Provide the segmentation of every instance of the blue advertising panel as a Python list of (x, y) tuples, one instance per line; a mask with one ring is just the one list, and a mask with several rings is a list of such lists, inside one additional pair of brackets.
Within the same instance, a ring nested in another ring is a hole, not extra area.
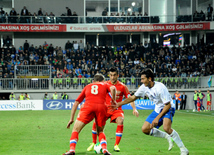
[[(76, 100), (43, 100), (43, 110), (70, 110), (72, 107), (75, 101)], [(81, 105), (81, 104), (85, 103), (83, 101), (78, 107), (79, 110)]]
[[(76, 100), (43, 100), (43, 110), (70, 110), (72, 107), (75, 101)], [(135, 105), (137, 109), (141, 110), (154, 109), (155, 105), (152, 101), (148, 100), (143, 100), (139, 99), (135, 101)], [(132, 108), (130, 104), (126, 104), (128, 105), (124, 105), (123, 104), (122, 109), (127, 110), (131, 110)], [(84, 103), (84, 100), (78, 107), (79, 110), (81, 105), (82, 104)]]
[[(145, 100), (139, 99), (135, 101), (135, 105), (137, 109), (142, 110), (154, 109), (155, 108), (155, 104), (151, 101), (149, 100)], [(124, 106), (123, 104), (122, 109), (126, 110), (125, 109), (129, 110), (127, 109), (132, 109), (131, 105), (129, 104), (125, 105)]]

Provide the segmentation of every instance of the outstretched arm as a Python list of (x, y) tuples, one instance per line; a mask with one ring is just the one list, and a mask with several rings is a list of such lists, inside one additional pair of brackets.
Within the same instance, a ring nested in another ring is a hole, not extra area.
[(135, 103), (136, 102), (131, 102), (130, 105), (132, 106), (133, 110), (133, 116), (134, 114), (137, 118), (139, 115), (139, 113), (136, 108)]
[(77, 108), (80, 103), (77, 101), (75, 101), (71, 110), (71, 117), (67, 125), (68, 130), (69, 129), (71, 124), (74, 122), (74, 118)]
[(133, 96), (129, 96), (131, 97), (125, 99), (124, 101), (117, 103), (117, 107), (127, 104), (136, 100), (138, 97), (137, 98), (134, 94)]

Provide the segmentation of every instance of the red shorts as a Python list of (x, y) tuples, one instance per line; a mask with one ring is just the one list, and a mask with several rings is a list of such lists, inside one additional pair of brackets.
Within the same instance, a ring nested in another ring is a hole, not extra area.
[(211, 101), (207, 101), (207, 105), (211, 105)]
[(109, 111), (112, 109), (108, 109), (107, 114), (107, 119), (111, 118), (109, 119), (111, 119), (110, 122), (112, 123), (116, 123), (116, 118), (120, 117), (124, 118), (124, 114), (123, 110), (119, 110)]
[(202, 105), (198, 102), (197, 101), (197, 106), (200, 107)]
[(83, 107), (81, 108), (79, 113), (77, 119), (78, 120), (84, 123), (84, 124), (88, 124), (90, 122), (95, 118), (95, 123), (96, 121), (97, 126), (101, 127), (105, 125), (106, 123), (107, 106), (102, 104), (98, 104), (94, 105), (83, 105)]

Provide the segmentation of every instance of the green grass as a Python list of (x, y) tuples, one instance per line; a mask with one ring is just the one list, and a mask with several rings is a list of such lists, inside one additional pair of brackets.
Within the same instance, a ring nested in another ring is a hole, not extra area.
[[(66, 129), (67, 122), (70, 117), (70, 111), (66, 110), (62, 111), (0, 111), (0, 154), (9, 155), (25, 155), (29, 154), (34, 155), (59, 155), (63, 153), (67, 150), (69, 150), (69, 141), (72, 129)], [(157, 138), (145, 135), (142, 133), (141, 128), (146, 118), (151, 112), (150, 110), (143, 110), (139, 111), (140, 115), (139, 118), (134, 117), (131, 110), (125, 110), (125, 116), (124, 131), (120, 146), (121, 152), (112, 152), (115, 140), (116, 124), (110, 124), (108, 119), (105, 131), (108, 144), (108, 150), (114, 155), (178, 155), (180, 151), (176, 144), (172, 150), (168, 152), (168, 143), (166, 139)], [(191, 155), (210, 155), (214, 154), (214, 112), (206, 112), (196, 113), (185, 111), (178, 111), (175, 115), (172, 127), (178, 132), (183, 142), (189, 150)], [(91, 155), (96, 154), (93, 152), (86, 152), (86, 149), (92, 140), (91, 135), (91, 131), (92, 123), (89, 123), (80, 134), (76, 149), (76, 155)]]

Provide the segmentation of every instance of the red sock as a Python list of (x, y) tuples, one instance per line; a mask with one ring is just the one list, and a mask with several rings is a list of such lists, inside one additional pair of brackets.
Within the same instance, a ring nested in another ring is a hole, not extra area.
[(75, 131), (73, 132), (72, 133), (70, 140), (70, 150), (75, 151), (76, 144), (78, 141), (78, 135), (79, 133)]
[(123, 125), (118, 125), (116, 131), (116, 138), (115, 145), (119, 145), (120, 141), (122, 137), (123, 131)]
[(198, 111), (200, 111), (200, 107), (198, 107)]
[(92, 133), (93, 143), (96, 144), (97, 142), (97, 136), (96, 123), (94, 121), (92, 128)]
[(104, 133), (102, 131), (99, 135), (99, 141), (101, 145), (103, 153), (105, 153), (107, 150), (107, 146), (106, 137)]

